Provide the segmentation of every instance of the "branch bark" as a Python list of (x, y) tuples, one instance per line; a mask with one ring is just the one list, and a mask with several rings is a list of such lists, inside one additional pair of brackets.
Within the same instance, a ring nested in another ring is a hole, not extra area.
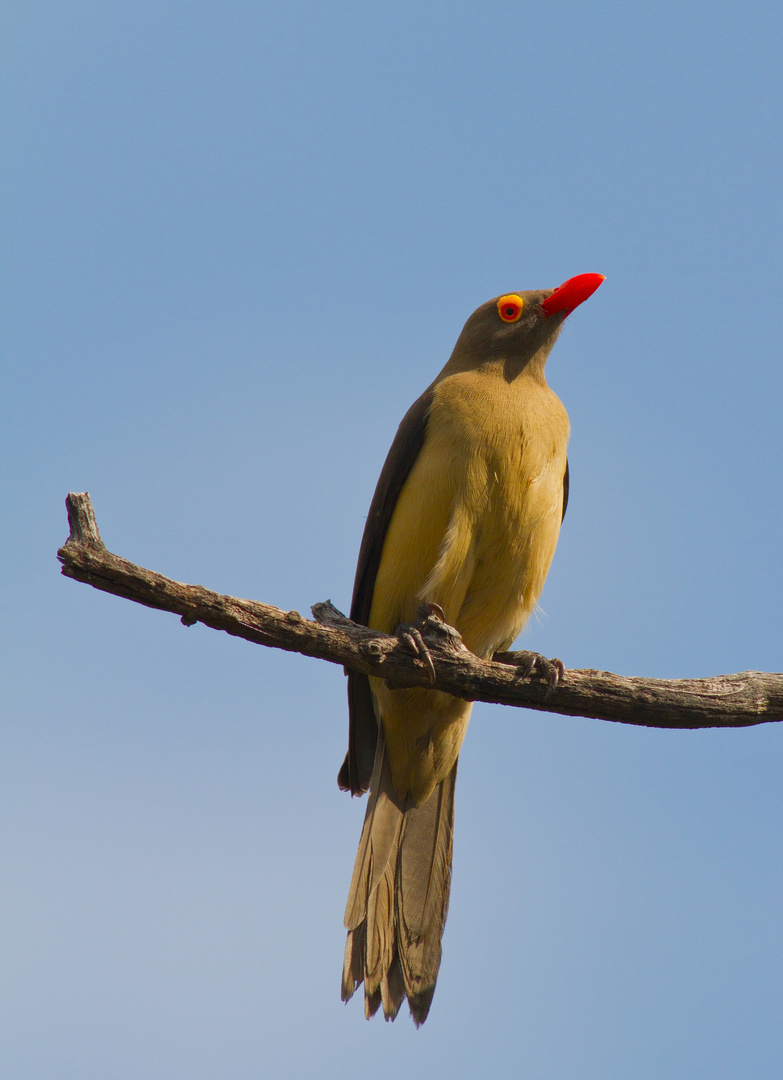
[(435, 669), (435, 682), (431, 683), (428, 668), (395, 638), (352, 623), (328, 602), (313, 605), (314, 622), (293, 611), (285, 612), (273, 606), (217, 593), (199, 586), (183, 584), (136, 565), (109, 552), (101, 539), (88, 493), (70, 493), (66, 500), (70, 530), (69, 539), (57, 553), (65, 576), (144, 605), (178, 614), (186, 627), (200, 623), (256, 643), (323, 659), (385, 680), (390, 686), (435, 688), (463, 698), (658, 728), (690, 729), (716, 727), (740, 727), (783, 720), (783, 674), (748, 672), (697, 679), (668, 680), (628, 677), (595, 670), (567, 670), (561, 683), (552, 690), (538, 680), (522, 680), (514, 666), (480, 659), (458, 643), (428, 641)]

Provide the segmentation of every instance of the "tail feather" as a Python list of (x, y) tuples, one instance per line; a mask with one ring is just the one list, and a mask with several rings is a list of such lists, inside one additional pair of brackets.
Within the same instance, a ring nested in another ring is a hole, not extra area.
[(391, 967), (395, 952), (394, 927), (394, 864), (390, 861), (376, 886), (369, 894), (366, 918), (367, 929), (364, 974), (366, 993), (372, 995), (378, 990), (384, 977)]
[(425, 1018), (429, 1008), (441, 960), (441, 938), (447, 915), (450, 891), (453, 844), (453, 822), (456, 763), (449, 776), (442, 782), (423, 806), (409, 810), (405, 816), (403, 842), (400, 846), (399, 868), (397, 878), (397, 934), (406, 992), (415, 1020), (414, 1001)]
[(345, 926), (352, 931), (365, 919), (370, 895), (376, 888), (389, 863), (395, 861), (404, 809), (394, 793), (382, 735), (379, 739), (361, 838), (354, 868), (345, 915)]
[(425, 1020), (432, 1000), (441, 958), (441, 939), (448, 909), (453, 843), (453, 819), (456, 766), (420, 808), (399, 800), (394, 792), (384, 742), (380, 736), (365, 819), (346, 909), (345, 924), (348, 930), (342, 982), (342, 998), (347, 1002), (363, 980), (365, 987), (365, 1015), (372, 1016), (382, 1004), (385, 1018), (393, 1021), (406, 995), (416, 1026)]
[(403, 973), (400, 964), (399, 957), (396, 953), (388, 972), (383, 976), (380, 988), (384, 1014), (387, 1020), (394, 1020), (406, 995)]

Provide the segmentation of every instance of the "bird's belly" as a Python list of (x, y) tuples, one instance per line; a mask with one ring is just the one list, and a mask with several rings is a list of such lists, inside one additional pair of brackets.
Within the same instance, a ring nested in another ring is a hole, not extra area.
[(481, 537), (477, 544), (472, 575), (456, 622), (467, 648), (486, 659), (511, 645), (532, 613), (542, 590), (558, 539), (560, 520), (560, 504), (553, 506), (551, 497), (534, 492), (525, 506), (514, 507), (509, 499), (502, 498), (502, 509), (490, 514), (481, 527)]
[[(393, 614), (387, 608), (385, 630), (393, 633), (400, 621), (413, 620), (418, 604), (423, 600), (439, 602), (471, 651), (485, 658), (510, 647), (535, 607), (553, 555), (559, 531), (560, 502), (553, 509), (551, 497), (534, 490), (524, 501), (502, 490), (487, 500), (486, 511), (472, 529), (469, 549), (456, 574), (448, 574), (447, 561), (441, 580), (420, 570), (414, 581), (392, 592), (397, 596)], [(371, 680), (377, 711), (382, 718), (395, 788), (400, 796), (410, 795), (417, 805), (426, 800), (436, 785), (447, 776), (458, 757), (472, 708), (470, 703), (441, 692), (420, 689), (390, 690), (382, 680)], [(428, 567), (444, 553), (430, 542)], [(427, 548), (427, 538), (423, 538), (418, 553)], [(394, 584), (403, 585), (397, 575)], [(403, 564), (410, 567), (415, 559)]]
[[(421, 600), (439, 604), (470, 650), (485, 658), (510, 646), (536, 605), (554, 552), (560, 527), (568, 429), (566, 413), (552, 393), (554, 424), (543, 433), (525, 422), (527, 416), (504, 400), (494, 411), (468, 409), (462, 399), (449, 400), (448, 380), (438, 386), (425, 445), (400, 495), (389, 527), (376, 580), (369, 625), (391, 634), (401, 622), (413, 622)], [(383, 722), (395, 790), (421, 804), (454, 766), (469, 720), (471, 704), (441, 692), (416, 689), (391, 691), (381, 680), (371, 680), (377, 712)], [(484, 427), (477, 426), (476, 415), (490, 416)]]

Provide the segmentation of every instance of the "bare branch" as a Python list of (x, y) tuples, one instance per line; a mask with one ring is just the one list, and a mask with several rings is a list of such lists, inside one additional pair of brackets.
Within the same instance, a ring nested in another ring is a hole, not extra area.
[(109, 552), (101, 541), (88, 493), (70, 493), (66, 499), (71, 536), (58, 553), (64, 575), (147, 606), (176, 613), (187, 627), (198, 622), (253, 642), (322, 659), (384, 679), (391, 686), (433, 687), (462, 698), (660, 728), (740, 727), (783, 720), (783, 674), (747, 672), (702, 679), (668, 680), (627, 677), (595, 670), (566, 670), (564, 680), (554, 690), (537, 680), (521, 680), (515, 666), (480, 659), (458, 643), (427, 640), (437, 674), (433, 685), (427, 666), (396, 639), (354, 624), (328, 602), (313, 606), (316, 621), (257, 602), (219, 594), (198, 586), (183, 584), (133, 564)]

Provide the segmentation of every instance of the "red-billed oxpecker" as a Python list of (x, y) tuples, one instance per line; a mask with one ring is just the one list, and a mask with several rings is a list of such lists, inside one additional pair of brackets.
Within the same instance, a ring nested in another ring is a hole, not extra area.
[[(469, 317), (444, 368), (404, 417), (384, 464), (370, 508), (359, 555), (351, 611), (352, 620), (389, 635), (399, 631), (415, 650), (429, 654), (416, 622), (420, 608), (456, 629), (473, 654), (519, 664), (523, 674), (543, 677), (554, 684), (562, 674), (562, 665), (531, 653), (506, 653), (533, 611), (552, 561), (568, 497), (568, 414), (545, 380), (545, 364), (566, 317), (598, 288), (604, 277), (592, 273), (575, 276), (556, 289), (505, 294), (482, 305)], [(337, 781), (353, 794), (370, 793), (345, 916), (348, 931), (342, 987), (344, 1001), (364, 982), (367, 1017), (382, 1005), (386, 1019), (394, 1019), (405, 996), (416, 1025), (425, 1021), (434, 994), (450, 891), (454, 794), (458, 759), (472, 704), (435, 689), (390, 689), (382, 680), (351, 672), (349, 678), (349, 750)]]

